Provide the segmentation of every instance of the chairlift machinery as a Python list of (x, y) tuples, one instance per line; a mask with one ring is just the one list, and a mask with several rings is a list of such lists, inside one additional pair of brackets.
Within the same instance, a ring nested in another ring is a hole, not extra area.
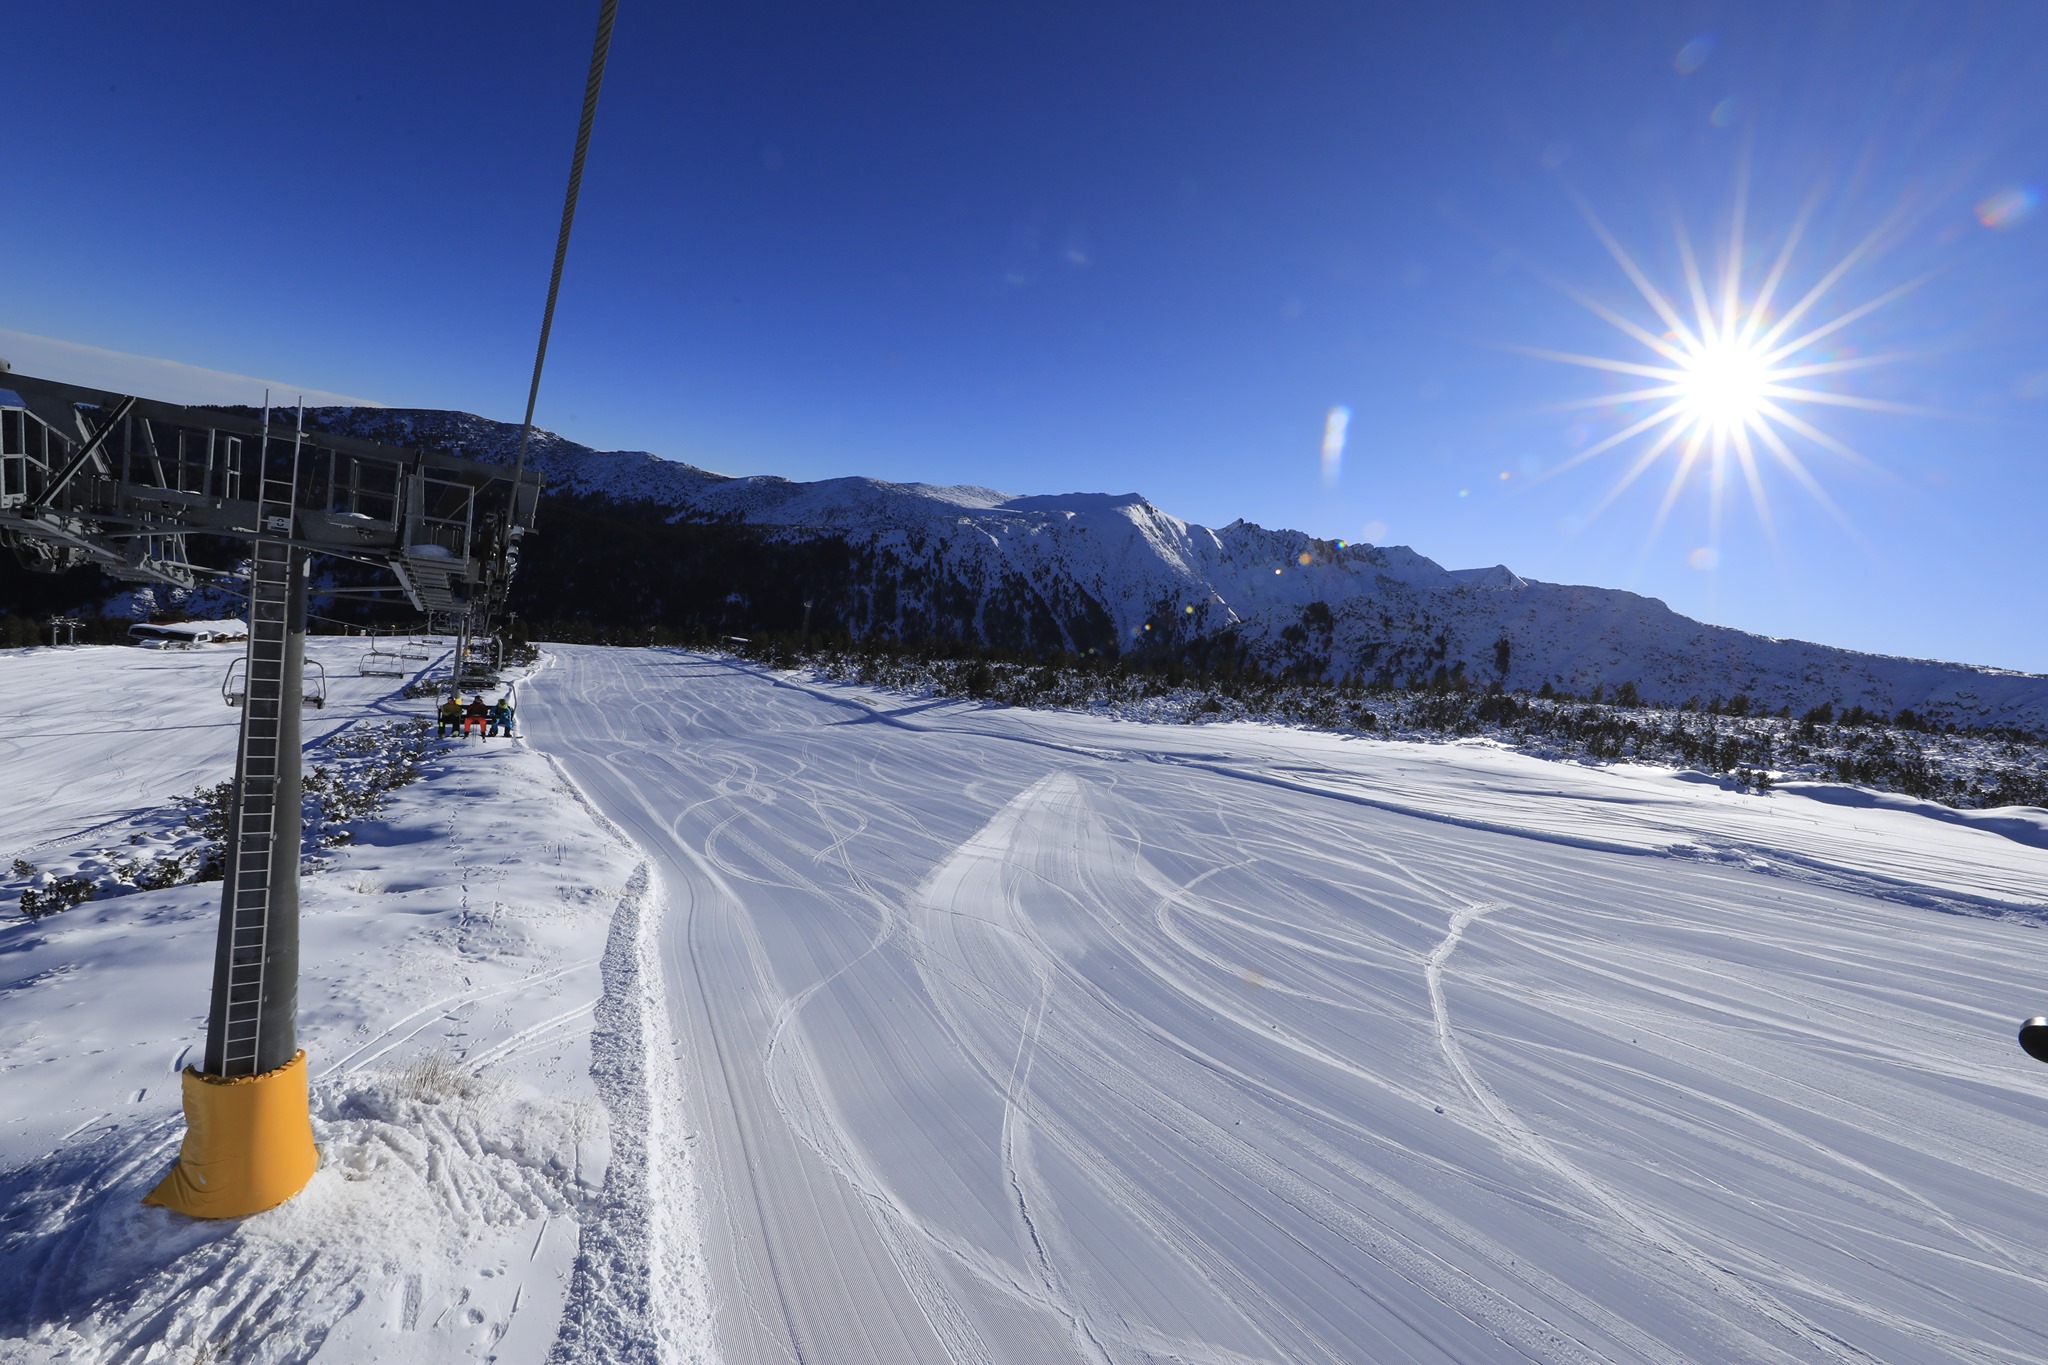
[(504, 666), (504, 647), (501, 638), (494, 635), (470, 636), (463, 640), (454, 670), (454, 682), (457, 687), (470, 684), (488, 686), (493, 684)]
[(206, 571), (187, 554), (187, 537), (208, 534), (251, 543), (248, 644), (222, 683), (222, 698), (242, 711), (204, 1066), (184, 1076), (188, 1134), (182, 1159), (149, 1199), (204, 1216), (233, 1216), (279, 1203), (302, 1187), (316, 1160), (305, 1114), (305, 1068), (296, 1040), (297, 892), (301, 837), (301, 716), (304, 705), (325, 706), (326, 670), (304, 659), (311, 557), (326, 554), (386, 569), (416, 609), (452, 617), (463, 635), (488, 633), (516, 571), (520, 539), (533, 528), (541, 479), (522, 470), (304, 430), (303, 409), (288, 427), (272, 413), (182, 406), (8, 372), (0, 375), (0, 541), (29, 569), (55, 573), (89, 564), (124, 579), (190, 588)]
[(317, 553), (387, 569), (416, 609), (455, 627), (454, 682), (461, 682), (473, 638), (488, 639), (517, 565), (519, 541), (533, 526), (541, 480), (524, 469), (544, 362), (618, 2), (602, 0), (519, 447), (509, 468), (304, 430), (302, 408), (289, 433), (273, 431), (272, 415), (183, 406), (0, 372), (0, 541), (32, 568), (54, 572), (91, 563), (120, 577), (190, 587), (202, 570), (186, 554), (187, 535), (245, 538), (253, 547), (240, 735), (203, 1072), (188, 1067), (181, 1077), (187, 1129), (178, 1162), (146, 1199), (202, 1218), (240, 1216), (280, 1204), (303, 1188), (318, 1163), (311, 1136), (305, 1053), (296, 1049), (297, 915), (301, 796), (300, 743), (308, 566)]
[(540, 481), (519, 470), (302, 429), (234, 410), (180, 406), (10, 373), (0, 376), (0, 540), (30, 569), (55, 572), (89, 564), (122, 579), (191, 588), (205, 572), (186, 555), (186, 537), (197, 533), (243, 538), (301, 554), (328, 554), (389, 569), (415, 608), (481, 629), (501, 610), (517, 560), (517, 539), (532, 527)]

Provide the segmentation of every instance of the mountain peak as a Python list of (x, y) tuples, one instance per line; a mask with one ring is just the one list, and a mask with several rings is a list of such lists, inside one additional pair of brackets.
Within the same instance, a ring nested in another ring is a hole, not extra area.
[[(1137, 493), (1012, 494), (973, 485), (907, 484), (854, 476), (805, 483), (771, 475), (727, 476), (643, 452), (601, 452), (536, 431), (528, 461), (545, 473), (549, 492), (662, 508), (676, 538), (744, 527), (752, 539), (727, 545), (727, 559), (690, 554), (679, 539), (672, 565), (642, 556), (635, 575), (674, 577), (672, 587), (645, 592), (650, 608), (718, 629), (811, 629), (973, 641), (1013, 651), (1161, 655), (1298, 675), (1408, 685), (1445, 675), (1532, 692), (1546, 683), (1579, 694), (1630, 683), (1649, 701), (1745, 697), (1760, 710), (1858, 705), (1888, 715), (1905, 707), (1930, 720), (2048, 730), (2048, 677), (1865, 654), (1698, 623), (1633, 592), (1526, 580), (1504, 565), (1450, 570), (1407, 546), (1350, 545), (1237, 519), (1218, 529), (1178, 519)], [(469, 414), (426, 410), (325, 408), (307, 412), (323, 428), (507, 462), (520, 429)], [(545, 509), (538, 553), (552, 555)]]

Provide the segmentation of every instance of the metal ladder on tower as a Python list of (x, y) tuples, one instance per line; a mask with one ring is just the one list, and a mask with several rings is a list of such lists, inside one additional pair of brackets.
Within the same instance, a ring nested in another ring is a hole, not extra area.
[(286, 687), (298, 687), (298, 680), (285, 678), (293, 552), (288, 541), (295, 511), (296, 447), (288, 477), (276, 478), (267, 467), (261, 479), (259, 518), (266, 537), (254, 541), (251, 575), (250, 635), (247, 647), (247, 689), (237, 766), (242, 787), (238, 821), (233, 831), (228, 933), (230, 958), (223, 1011), (219, 1076), (247, 1076), (267, 1069), (260, 1062), (273, 885), (273, 854), (281, 761), (298, 762), (297, 745), (289, 756), (280, 753), (281, 708)]

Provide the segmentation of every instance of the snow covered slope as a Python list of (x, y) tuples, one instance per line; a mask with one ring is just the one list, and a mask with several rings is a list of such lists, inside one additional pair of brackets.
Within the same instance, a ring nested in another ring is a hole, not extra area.
[(662, 954), (708, 1222), (706, 1250), (724, 1359), (751, 1361), (1871, 1361), (2047, 1360), (2048, 1074), (2013, 1045), (2013, 1026), (2045, 1003), (2039, 961), (2048, 849), (1911, 812), (1739, 795), (1656, 770), (1548, 764), (1494, 748), (1362, 742), (1247, 725), (1165, 727), (874, 694), (698, 655), (565, 649), (528, 696), (533, 734), (644, 850), (668, 888)]
[[(2048, 1006), (2041, 956), (2048, 860), (2035, 819), (1730, 791), (1663, 770), (1548, 763), (1487, 745), (1374, 742), (1246, 724), (1166, 726), (885, 694), (678, 651), (557, 648), (521, 690), (524, 743), (450, 742), (359, 841), (306, 881), (302, 1035), (312, 1053), (322, 1170), (299, 1199), (237, 1224), (195, 1224), (136, 1202), (176, 1146), (175, 1069), (199, 1040), (216, 886), (132, 892), (0, 933), (0, 1361), (775, 1361), (888, 1362), (2048, 1361), (2048, 1073), (2014, 1046), (2016, 1021)], [(0, 855), (119, 849), (164, 798), (220, 774), (232, 735), (213, 686), (226, 653), (43, 648), (0, 655), (0, 703), (26, 720), (6, 735)], [(351, 644), (319, 642), (337, 683), (308, 740), (408, 712), (379, 679), (342, 679)]]
[[(544, 1361), (560, 1336), (572, 1361), (648, 1359), (705, 1327), (677, 1280), (648, 1263), (654, 1237), (685, 1258), (694, 1243), (663, 1220), (688, 1218), (687, 1192), (661, 1182), (687, 1155), (647, 1151), (670, 1107), (648, 1114), (645, 1057), (666, 1049), (641, 1023), (637, 923), (659, 912), (648, 874), (540, 753), (503, 740), (447, 741), (382, 813), (303, 881), (299, 1041), (308, 1050), (321, 1168), (303, 1193), (278, 1210), (230, 1223), (200, 1223), (139, 1202), (174, 1159), (182, 1133), (179, 1071), (201, 1053), (220, 898), (219, 881), (121, 893), (110, 870), (166, 844), (178, 794), (231, 777), (237, 713), (222, 704), (217, 687), (236, 646), (186, 651), (80, 648), (1, 651), (0, 856), (109, 883), (100, 897), (35, 922), (21, 919), (10, 893), (0, 909), (0, 1362), (352, 1362)], [(344, 738), (422, 713), (427, 703), (398, 698), (394, 679), (356, 676), (363, 641), (316, 637), (308, 652), (331, 676), (327, 707), (305, 713), (308, 766), (325, 763)], [(644, 1344), (638, 1357), (604, 1349), (622, 1338)]]
[[(598, 452), (541, 432), (529, 458), (548, 475), (549, 489), (659, 505), (681, 521), (750, 525), (785, 541), (841, 541), (853, 552), (842, 582), (819, 585), (818, 621), (895, 634), (961, 636), (1022, 650), (1194, 651), (1210, 658), (1245, 656), (1273, 670), (1406, 683), (1458, 668), (1474, 681), (1535, 690), (1546, 682), (1580, 694), (1633, 681), (1646, 699), (1670, 704), (1743, 695), (1766, 710), (1859, 705), (1888, 716), (1902, 709), (1961, 725), (2011, 725), (2048, 733), (2048, 676), (1865, 654), (1701, 624), (1631, 592), (1526, 581), (1504, 566), (1452, 571), (1405, 547), (1350, 546), (1241, 522), (1214, 529), (1178, 519), (1133, 493), (1014, 497), (985, 488), (894, 484), (856, 477), (804, 484), (773, 477), (729, 478), (646, 453)], [(455, 412), (326, 408), (313, 416), (319, 423), (381, 440), (438, 447), (482, 459), (509, 459), (518, 428)]]

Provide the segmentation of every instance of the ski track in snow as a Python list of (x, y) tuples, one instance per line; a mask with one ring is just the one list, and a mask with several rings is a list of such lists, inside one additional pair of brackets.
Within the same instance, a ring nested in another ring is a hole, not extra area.
[[(18, 966), (0, 990), (0, 1362), (389, 1360), (540, 1362), (558, 1341), (562, 1361), (710, 1358), (687, 1162), (670, 1125), (687, 1117), (666, 1063), (652, 936), (659, 888), (627, 894), (628, 849), (601, 830), (602, 815), (563, 808), (545, 758), (517, 744), (448, 741), (425, 757), (426, 782), (398, 791), (359, 844), (331, 853), (303, 884), (299, 1035), (309, 1052), (320, 1168), (304, 1191), (279, 1208), (242, 1220), (202, 1223), (139, 1203), (178, 1150), (178, 1070), (193, 1056), (214, 946), (219, 883), (107, 896), (35, 924), (0, 923), (0, 950)], [(0, 788), (0, 846), (63, 859), (94, 843), (124, 847), (136, 812), (145, 832), (161, 827), (169, 798), (230, 771), (234, 724), (216, 689), (234, 649), (158, 655), (120, 648), (13, 651), (0, 660), (8, 703), (36, 723), (11, 732), (11, 782)], [(362, 642), (322, 637), (308, 647), (329, 669), (329, 706), (307, 712), (308, 762), (345, 729), (420, 713), (390, 678), (356, 676)], [(611, 1121), (591, 1089), (593, 1043), (609, 1068)], [(661, 1028), (592, 1028), (654, 1007)], [(129, 731), (101, 724), (109, 711), (164, 721)], [(636, 934), (649, 971), (631, 976)]]
[[(415, 812), (309, 884), (308, 1014), (328, 1164), (300, 1199), (230, 1229), (132, 1207), (175, 1148), (176, 1032), (211, 946), (206, 890), (97, 903), (13, 933), (24, 956), (0, 991), (0, 1087), (39, 1097), (0, 1130), (13, 1143), (0, 1245), (21, 1251), (0, 1289), (0, 1360), (175, 1360), (208, 1341), (234, 1358), (960, 1363), (1647, 1361), (2048, 1362), (2047, 1072), (2013, 1046), (2015, 1021), (2040, 1010), (2048, 851), (1973, 823), (1789, 797), (1747, 798), (1646, 769), (1544, 763), (1489, 747), (1366, 743), (1257, 725), (1158, 726), (885, 695), (680, 651), (559, 648), (522, 690), (524, 749), (452, 745), (395, 808)], [(26, 709), (5, 754), (78, 754), (71, 780), (0, 789), (1, 853), (74, 843), (115, 812), (156, 805), (220, 764), (234, 737), (210, 688), (222, 663), (120, 651), (31, 651), (7, 660)], [(434, 1046), (483, 1071), (556, 1083), (585, 1057), (611, 1127), (586, 1161), (576, 1105), (515, 1088), (462, 1105), (406, 1107), (392, 1068)], [(122, 736), (85, 725), (75, 680), (103, 675), (110, 704), (169, 707), (164, 731)], [(325, 728), (405, 712), (383, 683), (338, 677)], [(499, 805), (509, 840), (437, 792)], [(137, 965), (148, 952), (177, 956), (177, 983)], [(147, 1046), (109, 1035), (162, 1016)]]
[(2047, 1171), (2036, 1155), (2048, 1080), (2011, 1045), (2011, 1021), (2035, 1009), (2043, 853), (1976, 829), (1744, 798), (1632, 773), (1587, 772), (1496, 753), (1368, 745), (1244, 726), (1191, 731), (874, 695), (675, 651), (567, 650), (527, 691), (528, 730), (643, 850), (669, 892), (660, 950), (707, 1217), (706, 1254), (720, 1346), (730, 1361), (2048, 1361)]
[[(1469, 1063), (1452, 1027), (1443, 984), (1444, 967), (1469, 928), (1479, 917), (1507, 907), (1496, 902), (1468, 906), (1453, 913), (1446, 936), (1429, 957), (1426, 972), (1439, 1045), (1465, 1088), (1529, 1160), (1576, 1186), (1616, 1219), (1634, 1231), (1657, 1253), (1677, 1258), (1693, 1273), (1708, 1282), (1724, 1275), (1722, 1268), (1701, 1257), (1665, 1222), (1628, 1201), (1588, 1175), (1559, 1153), (1505, 1105)], [(1801, 1338), (1810, 1347), (1832, 1358), (1871, 1359), (1866, 1353), (1848, 1347), (1793, 1315), (1781, 1304), (1729, 1276), (1726, 1290), (1750, 1311)], [(1769, 1343), (1753, 1340), (1745, 1344), (1750, 1358), (1798, 1359), (1794, 1355), (1773, 1349)]]

